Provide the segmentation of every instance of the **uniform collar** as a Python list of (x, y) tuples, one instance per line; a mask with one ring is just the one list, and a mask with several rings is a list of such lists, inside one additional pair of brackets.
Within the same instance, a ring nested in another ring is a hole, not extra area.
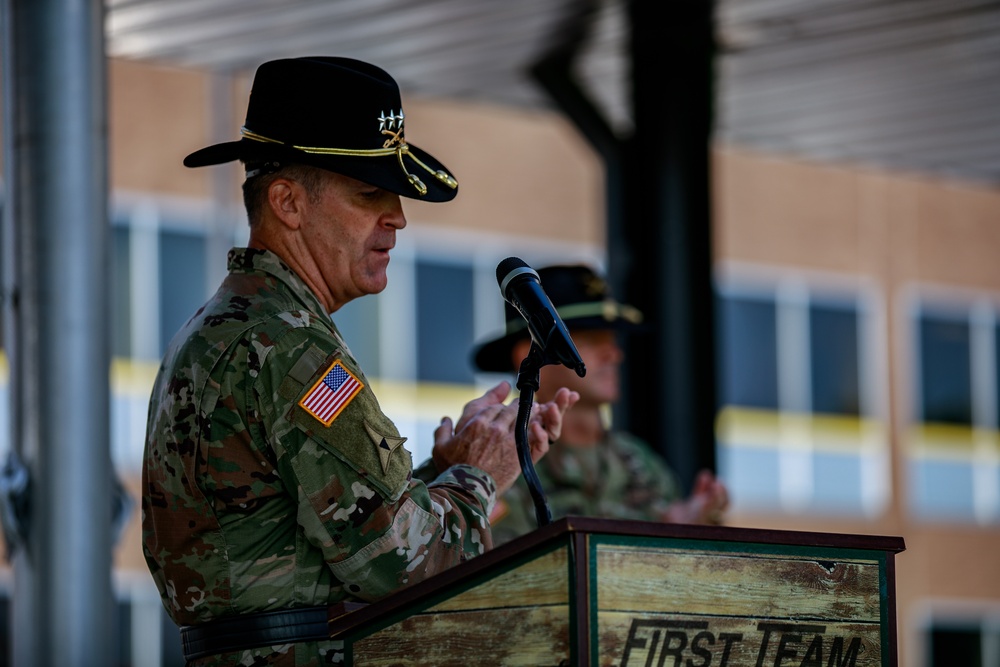
[(328, 314), (316, 295), (298, 275), (276, 254), (270, 250), (253, 248), (235, 247), (228, 252), (228, 269), (230, 273), (265, 273), (275, 278), (287, 287), (308, 309), (318, 313)]

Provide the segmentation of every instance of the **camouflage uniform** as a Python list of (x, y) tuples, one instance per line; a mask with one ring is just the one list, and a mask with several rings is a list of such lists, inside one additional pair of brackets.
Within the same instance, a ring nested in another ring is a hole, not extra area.
[[(568, 446), (557, 442), (552, 444), (547, 455), (536, 464), (535, 468), (554, 520), (568, 515), (658, 521), (671, 503), (679, 497), (679, 488), (675, 475), (645, 442), (627, 433), (612, 432), (601, 442), (586, 448)], [(515, 485), (501, 498), (493, 515), (493, 536), (498, 545), (536, 529), (537, 521), (533, 502), (524, 479), (520, 477)]]
[[(493, 479), (473, 466), (453, 466), (428, 484), (412, 478), (412, 460), (393, 422), (384, 415), (360, 368), (314, 294), (276, 255), (267, 251), (237, 248), (229, 252), (229, 274), (214, 297), (194, 315), (170, 344), (152, 392), (143, 473), (143, 551), (169, 616), (179, 625), (194, 625), (237, 614), (356, 601), (373, 601), (484, 552), (493, 545), (487, 518), (497, 498)], [(200, 665), (313, 665), (332, 660), (339, 642), (321, 642), (243, 651), (196, 661)], [(329, 393), (327, 386), (345, 392), (332, 409), (315, 403)]]

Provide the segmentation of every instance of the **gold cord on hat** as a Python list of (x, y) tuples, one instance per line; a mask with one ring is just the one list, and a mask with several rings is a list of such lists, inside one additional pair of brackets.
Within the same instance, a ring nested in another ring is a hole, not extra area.
[(625, 304), (621, 304), (611, 299), (606, 299), (600, 302), (591, 302), (572, 304), (556, 308), (557, 312), (564, 320), (592, 316), (598, 316), (610, 322), (620, 318), (634, 324), (640, 324), (643, 319), (642, 313), (635, 307)]
[(401, 167), (406, 175), (408, 180), (415, 188), (421, 196), (426, 195), (427, 187), (416, 175), (408, 171), (403, 160), (403, 156), (407, 156), (422, 168), (450, 188), (455, 189), (458, 185), (457, 180), (449, 174), (442, 170), (435, 170), (425, 164), (412, 153), (402, 137), (402, 127), (398, 132), (394, 133), (388, 130), (383, 130), (383, 134), (388, 134), (392, 137), (387, 140), (381, 149), (351, 149), (301, 146), (288, 144), (282, 141), (263, 136), (248, 129), (244, 125), (241, 129), (241, 135), (248, 139), (265, 143), (280, 144), (306, 153), (322, 155), (335, 155), (357, 157), (387, 157), (395, 154)]
[[(612, 299), (606, 299), (599, 302), (587, 302), (564, 305), (556, 308), (557, 315), (568, 323), (567, 326), (572, 326), (572, 320), (588, 317), (599, 317), (610, 323), (620, 319), (637, 326), (642, 323), (644, 318), (642, 312), (633, 306), (616, 302)], [(505, 322), (506, 334), (509, 335), (518, 332), (526, 328), (527, 324), (522, 316)]]

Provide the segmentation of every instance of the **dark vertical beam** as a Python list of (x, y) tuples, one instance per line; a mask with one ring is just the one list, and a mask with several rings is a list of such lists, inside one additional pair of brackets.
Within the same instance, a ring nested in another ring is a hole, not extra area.
[(13, 549), (12, 664), (23, 665), (114, 665), (111, 620), (114, 610), (111, 590), (113, 481), (109, 443), (108, 251), (106, 64), (104, 53), (104, 12), (102, 0), (0, 0), (2, 39), (5, 177), (8, 192), (4, 210), (4, 302), (7, 352), (11, 361), (11, 450), (26, 467), (29, 478), (27, 509), (14, 527), (5, 513), (5, 533), (19, 537)]
[(621, 142), (585, 90), (580, 86), (573, 73), (574, 62), (587, 36), (599, 4), (598, 0), (580, 0), (566, 21), (552, 38), (552, 44), (545, 56), (532, 66), (530, 73), (598, 154), (608, 164), (616, 166), (620, 159)]
[(623, 282), (618, 292), (645, 313), (654, 333), (632, 340), (627, 347), (626, 392), (615, 418), (658, 448), (688, 488), (699, 468), (715, 469), (714, 424), (716, 403), (710, 195), (710, 143), (713, 112), (714, 6), (710, 0), (674, 0), (664, 3), (647, 0), (630, 0), (628, 7), (632, 36), (630, 48), (635, 132), (628, 142), (623, 161), (623, 203), (622, 230), (609, 238), (614, 275)]
[[(626, 167), (623, 160), (626, 143), (615, 133), (594, 102), (580, 85), (574, 74), (574, 62), (587, 37), (599, 5), (595, 0), (580, 0), (574, 13), (553, 40), (553, 45), (549, 52), (532, 67), (531, 74), (587, 141), (604, 162), (605, 177), (606, 242), (608, 259), (607, 278), (617, 295), (623, 295), (625, 279), (631, 263), (631, 249), (625, 237)], [(622, 415), (621, 419), (626, 422), (629, 415)], [(616, 406), (616, 419), (620, 409)]]
[(622, 400), (615, 407), (615, 424), (647, 440), (665, 457), (687, 488), (700, 468), (715, 470), (714, 420), (716, 409), (710, 194), (710, 146), (713, 111), (714, 5), (710, 0), (673, 0), (665, 4), (651, 0), (631, 0), (626, 5), (631, 26), (630, 57), (632, 77), (634, 132), (629, 138), (617, 137), (573, 75), (573, 62), (586, 37), (597, 7), (593, 0), (580, 0), (576, 11), (554, 40), (553, 49), (531, 69), (533, 75), (605, 162), (608, 278), (617, 296), (643, 310), (652, 332), (627, 340)]

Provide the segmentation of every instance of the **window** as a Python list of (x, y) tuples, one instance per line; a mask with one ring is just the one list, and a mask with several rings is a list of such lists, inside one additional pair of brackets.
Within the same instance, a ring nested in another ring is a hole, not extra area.
[(160, 231), (159, 246), (160, 295), (159, 300), (160, 308), (159, 355), (162, 355), (171, 339), (205, 301), (207, 297), (205, 239), (204, 234), (181, 230), (164, 229)]
[(998, 365), (1000, 338), (1000, 302), (988, 295), (963, 293), (945, 294), (925, 288), (922, 294), (913, 298), (910, 319), (914, 352), (912, 356), (914, 369), (913, 410), (915, 426), (911, 433), (909, 466), (911, 482), (908, 486), (910, 506), (915, 515), (927, 520), (956, 521), (985, 524), (1000, 521), (1000, 432), (998, 428), (1000, 369)]
[[(9, 241), (7, 236), (1, 236), (6, 232), (4, 220), (5, 210), (2, 190), (0, 190), (0, 355), (3, 354), (5, 347), (4, 339), (5, 335), (5, 321), (7, 306), (6, 302), (8, 285), (5, 270), (5, 260), (3, 248)], [(0, 180), (0, 185), (4, 184), (1, 178)]]
[(859, 329), (858, 312), (851, 304), (836, 304), (811, 304), (809, 311), (811, 382), (812, 410), (817, 413), (861, 416)]
[(720, 364), (723, 376), (720, 389), (723, 404), (774, 410), (779, 408), (778, 389), (777, 358), (776, 303), (767, 299), (735, 296), (721, 300), (720, 319), (723, 323), (724, 335), (720, 337), (722, 348)]
[(11, 598), (9, 590), (5, 588), (0, 593), (0, 667), (8, 667), (11, 663), (12, 642), (9, 633), (12, 626), (11, 621)]
[(877, 417), (876, 403), (882, 363), (873, 363), (875, 317), (870, 294), (854, 285), (829, 287), (824, 281), (778, 275), (763, 278), (755, 272), (749, 279), (735, 272), (722, 281), (718, 295), (719, 410), (716, 429), (720, 475), (728, 482), (734, 499), (741, 507), (800, 512), (874, 515), (883, 509), (888, 499), (889, 454), (885, 427)]
[[(206, 227), (197, 211), (170, 212), (151, 201), (141, 201), (128, 208), (119, 208), (112, 217), (111, 246), (111, 317), (112, 352), (115, 357), (158, 362), (170, 340), (209, 295), (207, 249), (230, 244), (226, 234)], [(212, 262), (225, 267), (225, 258), (212, 256)]]
[(971, 345), (971, 331), (968, 321), (923, 314), (918, 321), (920, 344), (920, 367), (923, 380), (921, 384), (921, 413), (924, 421), (972, 426)]
[(981, 617), (967, 613), (960, 613), (953, 615), (935, 615), (930, 626), (926, 630), (924, 635), (926, 660), (923, 664), (927, 667), (951, 667), (957, 665), (964, 667), (994, 667), (1000, 664), (1000, 624), (995, 616), (985, 615)]
[(120, 667), (130, 667), (133, 663), (132, 659), (134, 638), (134, 631), (132, 623), (132, 605), (130, 601), (118, 599), (115, 603), (115, 613), (114, 617), (116, 625), (114, 632), (117, 642), (116, 650), (117, 654), (117, 660), (116, 664)]
[(178, 627), (168, 616), (151, 578), (144, 573), (123, 574), (120, 570), (114, 578), (115, 594), (115, 613), (113, 617), (114, 627), (116, 662), (117, 667), (183, 667), (185, 663)]
[(161, 630), (160, 665), (163, 667), (183, 667), (187, 664), (184, 659), (182, 641), (180, 635), (180, 631), (176, 624), (170, 619), (166, 612), (161, 610), (160, 616)]
[(473, 342), (473, 270), (471, 265), (465, 265), (418, 260), (416, 269), (417, 295), (417, 376), (419, 381), (432, 382), (472, 384), (474, 380), (472, 369), (467, 361)]
[(953, 665), (961, 665), (965, 667), (975, 667), (984, 665), (982, 653), (981, 634), (977, 629), (936, 628), (930, 632), (930, 666), (935, 667), (949, 667)]
[(356, 299), (347, 303), (334, 314), (333, 319), (337, 328), (366, 375), (370, 377), (378, 377), (381, 373), (381, 358), (379, 352), (379, 338), (378, 333), (381, 327), (380, 308), (381, 295), (370, 295), (364, 298)]
[(111, 230), (111, 269), (110, 273), (111, 285), (110, 307), (112, 318), (110, 329), (111, 335), (111, 354), (116, 357), (125, 358), (130, 356), (132, 348), (132, 333), (130, 325), (132, 313), (130, 282), (130, 230), (125, 220), (115, 220)]

